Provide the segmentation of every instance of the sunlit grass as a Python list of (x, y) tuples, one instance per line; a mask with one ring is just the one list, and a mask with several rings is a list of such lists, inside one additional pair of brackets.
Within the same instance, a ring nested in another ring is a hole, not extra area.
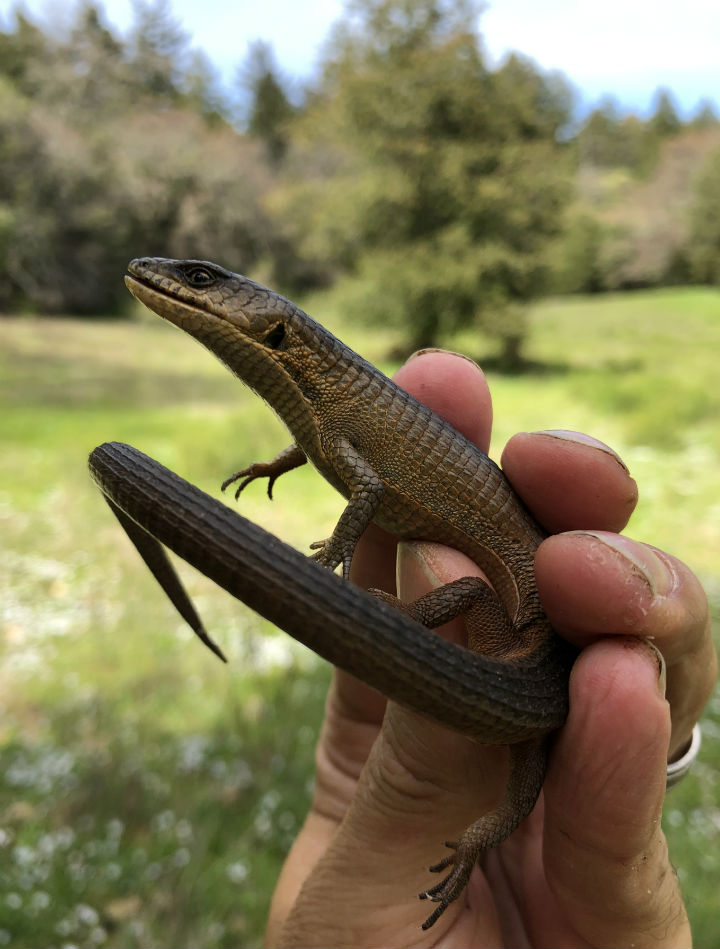
[[(182, 572), (211, 633), (231, 657), (226, 668), (191, 638), (124, 538), (87, 474), (86, 454), (103, 440), (127, 440), (212, 493), (235, 467), (270, 457), (288, 443), (288, 435), (266, 407), (188, 337), (151, 318), (130, 323), (4, 319), (0, 367), (0, 505), (3, 662), (0, 683), (0, 946), (233, 946), (258, 944), (278, 866), (307, 806), (314, 736), (328, 674), (325, 667), (190, 569)], [(701, 289), (551, 301), (536, 308), (528, 356), (540, 364), (538, 371), (514, 378), (491, 375), (496, 415), (495, 457), (512, 431), (561, 426), (588, 430), (620, 450), (640, 485), (641, 503), (628, 531), (679, 555), (693, 566), (715, 598), (720, 597), (719, 413), (716, 363), (720, 345), (720, 294)], [(667, 824), (672, 854), (687, 893), (698, 946), (714, 946), (720, 939), (716, 908), (720, 876), (720, 805), (718, 787), (720, 700), (709, 714), (702, 763), (668, 800)], [(270, 503), (261, 484), (252, 485), (241, 499), (241, 512), (301, 548), (327, 534), (343, 504), (317, 475), (307, 467), (281, 478)], [(329, 298), (318, 297), (307, 308), (362, 353), (391, 371), (384, 357), (398, 339), (389, 333), (343, 325)], [(482, 358), (492, 342), (464, 335), (454, 345)]]

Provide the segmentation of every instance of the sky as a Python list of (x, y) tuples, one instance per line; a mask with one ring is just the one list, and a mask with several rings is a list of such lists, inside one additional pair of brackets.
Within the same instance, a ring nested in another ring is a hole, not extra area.
[[(492, 62), (501, 60), (508, 51), (517, 50), (533, 58), (542, 68), (562, 71), (576, 87), (586, 107), (606, 95), (613, 95), (626, 109), (646, 113), (658, 86), (670, 87), (681, 110), (687, 114), (701, 98), (710, 97), (720, 109), (720, 0), (506, 0), (488, 0), (479, 24), (485, 48)], [(202, 48), (229, 84), (251, 41), (262, 39), (272, 44), (278, 64), (287, 77), (299, 80), (311, 76), (331, 24), (342, 13), (343, 0), (170, 0), (174, 15), (191, 37), (192, 46)], [(30, 16), (48, 18), (58, 15), (58, 10), (71, 11), (76, 4), (54, 0), (22, 0), (22, 6)], [(132, 22), (132, 0), (103, 0), (108, 21), (122, 31)], [(4, 22), (18, 0), (0, 0), (0, 25)]]

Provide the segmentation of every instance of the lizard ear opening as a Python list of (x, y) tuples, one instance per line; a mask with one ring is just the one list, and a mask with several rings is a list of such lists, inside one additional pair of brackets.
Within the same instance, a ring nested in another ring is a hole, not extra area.
[(283, 349), (286, 335), (285, 324), (281, 322), (271, 328), (262, 341), (265, 345), (274, 350), (279, 350)]

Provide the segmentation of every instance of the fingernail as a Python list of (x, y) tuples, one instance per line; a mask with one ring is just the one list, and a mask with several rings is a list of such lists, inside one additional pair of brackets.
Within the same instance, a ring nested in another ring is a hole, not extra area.
[[(656, 684), (660, 697), (665, 699), (667, 682), (666, 665), (664, 657), (650, 637), (629, 635), (622, 638), (616, 643), (626, 650), (643, 655), (647, 661), (646, 668)], [(644, 674), (639, 672), (635, 677), (636, 686), (643, 685), (638, 676)]]
[(669, 595), (675, 585), (675, 576), (665, 561), (648, 546), (632, 540), (620, 534), (600, 531), (584, 530), (570, 533), (592, 537), (604, 547), (623, 558), (628, 564), (633, 574), (645, 582), (652, 597)]
[(665, 699), (667, 683), (667, 672), (665, 659), (661, 652), (649, 638), (642, 638), (643, 645), (651, 650), (654, 659), (656, 663), (656, 667), (658, 679), (658, 690), (661, 697)]
[(543, 430), (532, 433), (575, 443), (594, 448), (603, 452), (609, 455), (618, 462), (625, 471), (629, 470), (627, 466), (619, 455), (614, 450), (604, 443), (584, 433), (567, 430), (557, 429), (559, 430)]
[(415, 598), (415, 589), (419, 581), (418, 575), (426, 581), (433, 590), (441, 586), (443, 582), (437, 575), (433, 567), (434, 554), (433, 545), (429, 543), (400, 541), (397, 547), (396, 576), (396, 585), (399, 598), (406, 601)]
[(400, 599), (408, 601), (415, 598), (430, 589), (435, 589), (458, 577), (479, 575), (480, 571), (465, 555), (456, 550), (437, 543), (420, 541), (399, 542), (397, 549), (397, 588)]
[(441, 348), (429, 347), (415, 351), (407, 358), (406, 363), (408, 363), (414, 359), (427, 354), (438, 353), (455, 356), (463, 359), (470, 363), (474, 366), (479, 368), (477, 362), (465, 354)]

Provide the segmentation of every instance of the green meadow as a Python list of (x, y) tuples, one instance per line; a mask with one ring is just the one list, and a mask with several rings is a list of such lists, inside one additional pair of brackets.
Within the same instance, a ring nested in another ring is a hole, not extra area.
[[(231, 659), (227, 668), (192, 638), (123, 535), (86, 471), (87, 452), (105, 440), (128, 441), (216, 496), (223, 478), (251, 461), (268, 459), (289, 441), (271, 412), (195, 343), (158, 319), (138, 313), (132, 321), (4, 318), (0, 351), (0, 604), (0, 946), (114, 947), (255, 946), (260, 943), (270, 895), (285, 853), (303, 818), (311, 791), (313, 747), (329, 674), (325, 665), (187, 567), (181, 571), (207, 627)], [(527, 353), (534, 369), (515, 377), (489, 374), (495, 401), (494, 455), (513, 431), (560, 427), (587, 430), (619, 450), (640, 486), (640, 503), (627, 532), (682, 557), (702, 577), (717, 616), (720, 602), (720, 291), (688, 288), (545, 301), (534, 310)], [(674, 863), (684, 888), (698, 947), (720, 944), (720, 695), (707, 708), (702, 755), (692, 775), (668, 795), (665, 822)], [(282, 478), (270, 503), (259, 483), (242, 495), (241, 512), (300, 548), (328, 533), (343, 503), (309, 466)], [(344, 325), (329, 296), (303, 301), (309, 311), (386, 371), (394, 369), (385, 358), (397, 342), (391, 333)], [(493, 341), (464, 334), (451, 345), (492, 365)]]

